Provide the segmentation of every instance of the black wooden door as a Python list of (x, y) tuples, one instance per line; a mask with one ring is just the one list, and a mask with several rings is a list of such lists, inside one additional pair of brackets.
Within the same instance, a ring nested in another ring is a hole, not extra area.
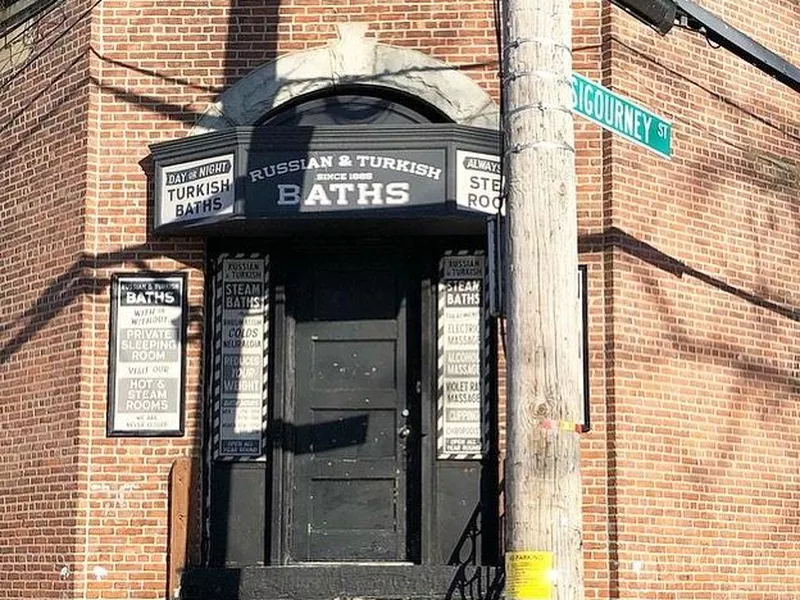
[(406, 561), (406, 505), (409, 474), (410, 428), (412, 421), (407, 394), (408, 362), (407, 334), (408, 274), (399, 263), (365, 257), (330, 262), (316, 257), (296, 266), (289, 298), (294, 314), (294, 408), (291, 501), (290, 560), (294, 562), (315, 561)]

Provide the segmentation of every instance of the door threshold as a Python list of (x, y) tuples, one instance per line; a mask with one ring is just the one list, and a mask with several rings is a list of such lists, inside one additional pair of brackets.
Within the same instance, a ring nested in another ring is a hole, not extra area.
[(246, 600), (329, 600), (337, 598), (355, 598), (391, 600), (435, 600), (467, 598), (471, 600), (501, 600), (504, 579), (500, 567), (482, 567), (466, 565), (425, 565), (406, 563), (391, 565), (384, 563), (383, 570), (371, 568), (381, 564), (371, 560), (363, 566), (352, 563), (321, 563), (310, 564), (296, 563), (291, 567), (281, 566), (227, 568), (189, 567), (182, 575), (182, 600), (207, 600), (211, 598)]
[(292, 567), (325, 567), (348, 566), (368, 567), (373, 566), (379, 567), (392, 566), (413, 566), (418, 563), (407, 561), (364, 561), (360, 562), (356, 561), (307, 561), (309, 562), (293, 563), (281, 566)]

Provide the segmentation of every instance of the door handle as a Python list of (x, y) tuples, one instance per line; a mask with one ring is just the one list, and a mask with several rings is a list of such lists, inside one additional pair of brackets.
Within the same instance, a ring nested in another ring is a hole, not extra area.
[(408, 438), (409, 437), (411, 433), (411, 428), (407, 425), (403, 425), (398, 432), (398, 436), (402, 439)]

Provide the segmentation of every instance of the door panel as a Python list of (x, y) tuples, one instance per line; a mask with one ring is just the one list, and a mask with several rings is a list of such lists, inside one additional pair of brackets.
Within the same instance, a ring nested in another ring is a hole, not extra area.
[(269, 485), (269, 476), (265, 463), (255, 462), (218, 462), (213, 464), (211, 498), (210, 533), (211, 537), (209, 563), (214, 566), (236, 567), (266, 564), (265, 540), (268, 535), (266, 517), (268, 513), (266, 502), (266, 491)]
[(295, 308), (295, 376), (291, 559), (295, 561), (394, 561), (406, 559), (406, 507), (407, 461), (405, 438), (399, 434), (406, 421), (406, 273), (396, 264), (382, 264), (366, 259), (352, 259), (344, 263), (315, 261), (297, 269), (291, 299)]

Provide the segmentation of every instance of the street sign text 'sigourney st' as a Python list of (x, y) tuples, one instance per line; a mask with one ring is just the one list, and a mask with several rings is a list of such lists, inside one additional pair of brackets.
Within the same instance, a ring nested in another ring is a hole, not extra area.
[(573, 108), (574, 112), (609, 130), (666, 158), (671, 157), (671, 124), (652, 112), (577, 73), (573, 73), (572, 79), (573, 99)]

